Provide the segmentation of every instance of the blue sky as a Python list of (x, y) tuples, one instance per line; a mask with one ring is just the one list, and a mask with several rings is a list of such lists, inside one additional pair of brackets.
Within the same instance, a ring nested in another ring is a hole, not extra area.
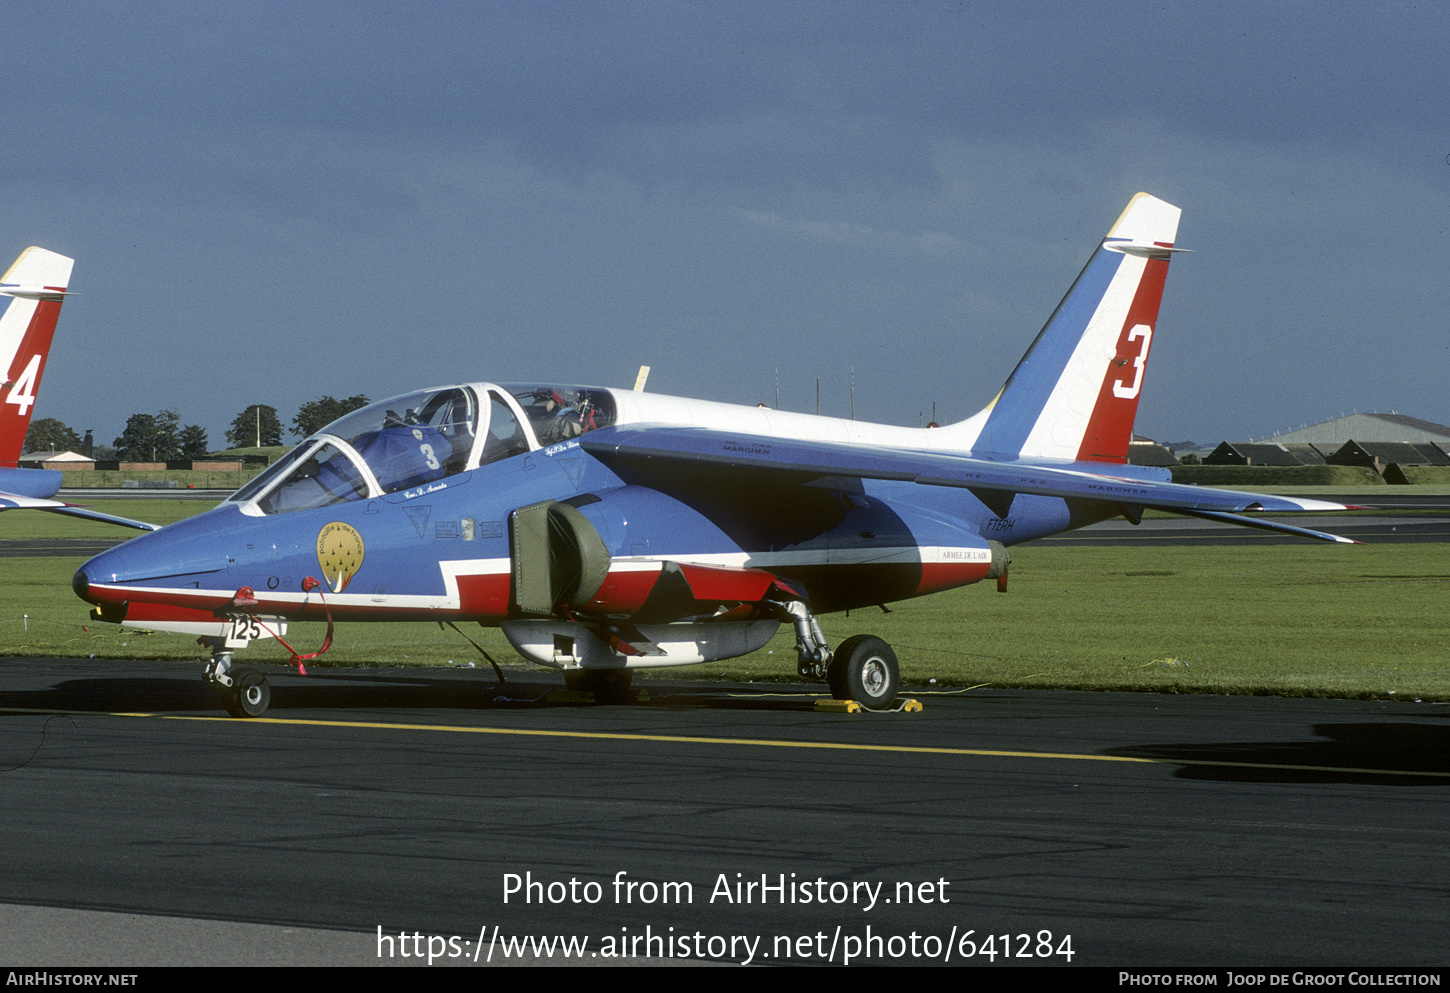
[(44, 3), (8, 6), (2, 87), (11, 146), (0, 159), (5, 257), (35, 243), (78, 259), (37, 411), (109, 443), (132, 413), (172, 408), (221, 446), (227, 425), (249, 403), (271, 403), (288, 422), (300, 404), (324, 394), (386, 396), (444, 382), (540, 380), (630, 387), (640, 364), (652, 365), (651, 391), (751, 403), (814, 411), (819, 377), (823, 413), (848, 416), (853, 375), (858, 418), (908, 424), (969, 416), (993, 395), (1131, 194), (1143, 189), (1184, 208), (1171, 272), (1136, 427), (1163, 440), (1252, 438), (1359, 408), (1450, 422), (1447, 223), (1450, 147), (1443, 97), (1450, 6), (1425, 3), (815, 3), (555, 2), (289, 3)]

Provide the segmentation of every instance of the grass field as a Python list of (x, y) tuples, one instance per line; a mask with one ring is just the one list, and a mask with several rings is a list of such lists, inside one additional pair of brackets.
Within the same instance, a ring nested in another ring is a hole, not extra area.
[[(176, 483), (178, 488), (216, 489), (235, 490), (266, 468), (265, 462), (237, 470), (128, 470), (72, 469), (63, 471), (63, 486), (70, 489), (99, 488), (121, 488), (126, 481), (153, 483), (162, 482)], [(207, 461), (224, 461), (230, 457), (261, 455), (274, 462), (290, 451), (290, 445), (257, 448), (249, 447), (211, 453)]]
[(97, 469), (81, 470), (63, 470), (63, 486), (68, 489), (107, 488), (121, 488), (128, 482), (139, 482), (148, 484), (173, 483), (175, 489), (237, 489), (266, 467), (256, 467), (237, 470), (104, 470)]
[[(896, 648), (905, 682), (943, 687), (994, 686), (1363, 697), (1450, 699), (1450, 549), (1441, 544), (1332, 545), (1306, 542), (1301, 545), (1082, 548), (1043, 545), (1015, 547), (1009, 593), (999, 596), (990, 583), (878, 609), (826, 616), (822, 621), (833, 645), (856, 633), (876, 633)], [(0, 558), (0, 655), (200, 660), (204, 651), (186, 636), (148, 633), (87, 621), (87, 608), (69, 589), (79, 557)], [(456, 632), (431, 623), (345, 624), (323, 662), (334, 665), (487, 664)], [(787, 625), (768, 648), (742, 659), (660, 672), (663, 676), (795, 681), (793, 637)], [(44, 523), (60, 537), (116, 533), (102, 526), (39, 515), (6, 514), (0, 520), (0, 539), (34, 533)], [(176, 519), (209, 506), (195, 501), (96, 501), (96, 509), (151, 520)], [(463, 629), (501, 662), (520, 661), (498, 631), (471, 626)], [(293, 625), (288, 639), (301, 651), (314, 651), (324, 637), (322, 624)], [(288, 653), (271, 641), (254, 643), (241, 657), (256, 663), (284, 663)]]

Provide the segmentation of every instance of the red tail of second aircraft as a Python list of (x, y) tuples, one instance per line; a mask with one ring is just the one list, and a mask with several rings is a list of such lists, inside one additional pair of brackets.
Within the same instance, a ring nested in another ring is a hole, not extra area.
[(0, 385), (0, 467), (16, 467), (31, 419), (46, 361), (73, 265), (73, 260), (42, 248), (32, 247), (25, 250), (0, 280), (0, 371), (4, 377)]

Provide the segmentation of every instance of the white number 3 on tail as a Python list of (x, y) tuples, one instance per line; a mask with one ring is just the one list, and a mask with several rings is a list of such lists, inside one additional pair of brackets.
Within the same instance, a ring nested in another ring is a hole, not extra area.
[(1125, 399), (1135, 399), (1140, 392), (1143, 373), (1151, 342), (1152, 328), (1142, 323), (1133, 327), (1126, 341), (1131, 342), (1138, 338), (1142, 338), (1142, 344), (1134, 361), (1134, 377), (1131, 385), (1126, 385), (1121, 381), (1114, 381), (1113, 392), (1115, 397)]

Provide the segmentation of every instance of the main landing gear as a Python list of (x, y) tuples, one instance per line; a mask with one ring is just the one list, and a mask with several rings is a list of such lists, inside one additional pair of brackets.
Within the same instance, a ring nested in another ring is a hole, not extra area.
[(834, 698), (855, 700), (869, 709), (884, 709), (894, 703), (900, 682), (898, 662), (894, 652), (884, 640), (870, 635), (856, 635), (843, 642), (834, 654), (827, 671), (827, 682)]
[(232, 652), (224, 650), (215, 650), (211, 660), (205, 668), (203, 679), (211, 688), (222, 696), (225, 709), (234, 717), (260, 717), (267, 709), (270, 702), (270, 687), (264, 674), (253, 668), (231, 666)]
[(803, 601), (788, 601), (778, 605), (794, 626), (797, 640), (798, 672), (803, 678), (826, 681), (834, 699), (853, 700), (869, 709), (888, 709), (894, 702), (900, 685), (899, 666), (894, 652), (884, 640), (871, 635), (857, 635), (847, 639), (833, 652), (826, 643), (820, 624)]

